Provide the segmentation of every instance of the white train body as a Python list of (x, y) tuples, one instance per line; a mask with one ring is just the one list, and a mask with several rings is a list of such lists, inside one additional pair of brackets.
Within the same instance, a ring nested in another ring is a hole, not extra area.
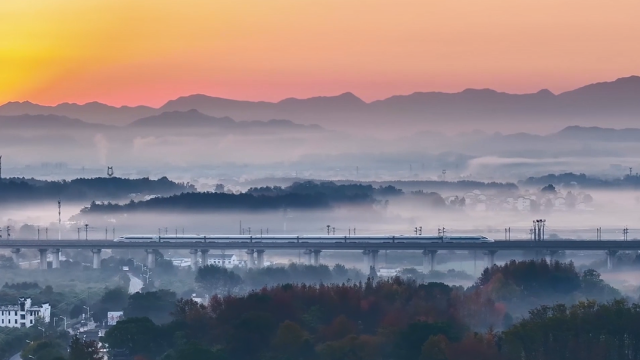
[(358, 235), (351, 236), (329, 235), (264, 235), (260, 236), (242, 235), (166, 235), (162, 236), (156, 235), (127, 235), (116, 238), (114, 241), (119, 242), (245, 242), (249, 243), (258, 242), (298, 243), (305, 242), (315, 242), (354, 243), (364, 242), (369, 243), (404, 243), (413, 242), (436, 243), (483, 243), (494, 242), (494, 240), (484, 236), (456, 235), (449, 236), (409, 235)]

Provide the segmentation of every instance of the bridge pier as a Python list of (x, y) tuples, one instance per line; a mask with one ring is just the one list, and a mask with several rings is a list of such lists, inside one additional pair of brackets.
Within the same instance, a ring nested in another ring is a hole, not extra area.
[(255, 267), (255, 250), (251, 249), (246, 250), (246, 252), (248, 256), (247, 264), (247, 268), (251, 268)]
[(256, 249), (257, 261), (257, 268), (259, 268), (259, 269), (264, 267), (264, 256), (265, 250), (261, 249), (257, 250)]
[(147, 266), (150, 270), (151, 269), (155, 268), (156, 259), (156, 255), (154, 249), (146, 249), (145, 251), (147, 254)]
[(380, 250), (370, 250), (370, 266), (374, 268), (375, 269), (377, 269), (377, 262), (379, 251)]
[(197, 255), (198, 253), (198, 249), (190, 249), (189, 252), (191, 256), (191, 268), (193, 271), (197, 271), (198, 267), (198, 259)]
[(19, 256), (18, 256), (21, 250), (20, 248), (14, 248), (12, 249), (11, 250), (12, 258), (15, 264), (19, 267)]
[(607, 267), (609, 270), (613, 269), (615, 261), (615, 256), (617, 255), (618, 251), (619, 250), (608, 250), (606, 251), (607, 259)]
[(307, 259), (306, 260), (306, 264), (308, 265), (312, 265), (313, 263), (313, 261), (312, 256), (313, 252), (311, 249), (307, 249), (303, 252)]
[(313, 264), (314, 266), (318, 266), (320, 263), (319, 259), (322, 251), (317, 249), (312, 251), (313, 255)]
[(91, 251), (93, 255), (93, 269), (99, 269), (101, 266), (101, 249), (91, 249)]
[(366, 271), (369, 271), (371, 265), (370, 264), (370, 250), (363, 250), (362, 255), (363, 253), (364, 259), (364, 263)]
[(435, 261), (436, 255), (438, 251), (439, 250), (425, 250), (422, 252), (423, 256), (423, 271), (426, 275), (429, 271), (434, 271), (436, 262)]
[(52, 268), (56, 269), (60, 268), (60, 257), (61, 249), (57, 248), (51, 251), (53, 259), (52, 262)]
[(202, 249), (200, 250), (201, 256), (201, 260), (200, 262), (202, 267), (208, 265), (208, 256), (209, 250), (207, 249)]
[(495, 255), (497, 252), (497, 250), (489, 250), (485, 252), (486, 262), (486, 266), (490, 268), (494, 266), (495, 264)]
[(47, 253), (48, 249), (38, 249), (39, 253), (39, 269), (45, 270), (48, 268), (47, 263)]

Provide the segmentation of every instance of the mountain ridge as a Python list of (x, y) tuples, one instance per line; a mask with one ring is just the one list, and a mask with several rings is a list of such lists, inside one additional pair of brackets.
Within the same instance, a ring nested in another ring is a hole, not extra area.
[[(557, 94), (545, 89), (532, 93), (516, 94), (487, 89), (477, 89), (469, 88), (459, 92), (415, 92), (403, 95), (394, 95), (381, 100), (366, 102), (349, 91), (335, 96), (318, 96), (307, 98), (288, 98), (275, 102), (237, 100), (198, 94), (178, 97), (157, 108), (145, 106), (115, 107), (97, 102), (82, 104), (64, 103), (53, 106), (38, 105), (28, 101), (20, 102), (10, 102), (0, 106), (0, 115), (51, 114), (81, 119), (87, 122), (125, 125), (142, 118), (159, 115), (166, 112), (197, 110), (203, 114), (218, 118), (230, 117), (236, 121), (287, 119), (299, 124), (359, 128), (365, 124), (371, 128), (387, 125), (392, 121), (394, 126), (468, 126), (472, 125), (497, 127), (523, 125), (533, 127), (529, 120), (539, 120), (539, 125), (595, 125), (605, 117), (609, 121), (614, 121), (616, 126), (629, 126), (640, 117), (640, 76), (633, 75), (614, 80), (590, 84)], [(523, 129), (508, 129), (512, 131), (518, 131)]]

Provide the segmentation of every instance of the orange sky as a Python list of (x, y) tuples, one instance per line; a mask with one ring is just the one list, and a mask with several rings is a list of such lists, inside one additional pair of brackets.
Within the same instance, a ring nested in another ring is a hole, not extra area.
[(638, 45), (640, 4), (637, 0), (213, 0), (4, 0), (0, 4), (0, 101), (27, 100), (45, 104), (96, 101), (117, 105), (147, 104), (157, 106), (176, 96), (199, 93), (239, 99), (264, 100), (336, 94), (350, 90), (367, 101), (415, 91), (458, 91), (468, 87), (488, 87), (509, 92), (533, 92), (545, 87), (558, 92), (596, 81), (604, 81), (640, 73), (640, 49)]

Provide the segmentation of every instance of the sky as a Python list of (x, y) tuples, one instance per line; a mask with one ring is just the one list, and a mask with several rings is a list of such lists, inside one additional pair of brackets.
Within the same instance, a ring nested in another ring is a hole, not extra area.
[(160, 105), (170, 99), (196, 93), (238, 99), (276, 101), (284, 98), (339, 94), (350, 91), (367, 101), (418, 91), (460, 91), (466, 88), (487, 88), (516, 93), (535, 92), (545, 87), (557, 93), (591, 83), (640, 74), (640, 47), (637, 42), (640, 31), (640, 0), (206, 0), (1, 0), (0, 5), (0, 103), (27, 100), (43, 104), (98, 101), (113, 105)]

